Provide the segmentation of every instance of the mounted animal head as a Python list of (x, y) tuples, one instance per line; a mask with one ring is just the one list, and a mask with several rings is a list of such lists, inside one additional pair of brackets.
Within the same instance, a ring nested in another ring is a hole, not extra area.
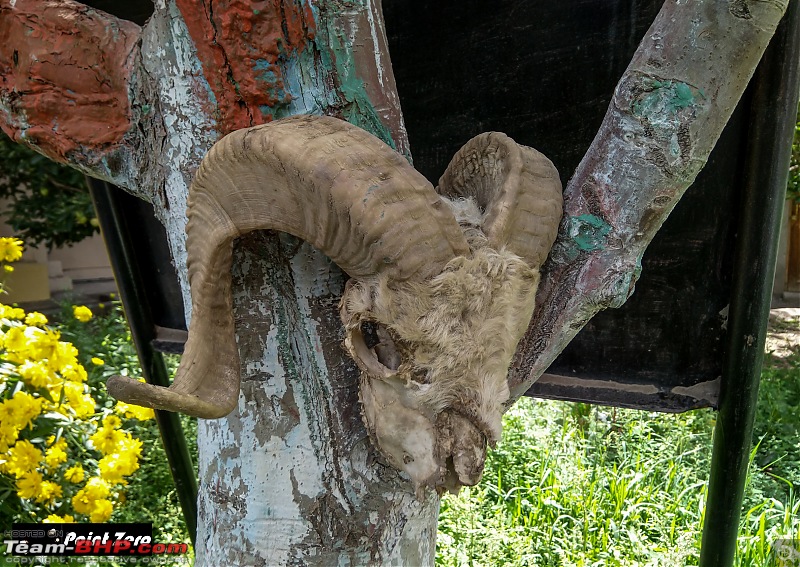
[(256, 229), (280, 230), (304, 239), (328, 255), (350, 276), (339, 309), (346, 332), (345, 346), (361, 370), (360, 393), (363, 420), (374, 444), (394, 467), (407, 473), (416, 485), (453, 489), (479, 481), (487, 445), (500, 439), (503, 405), (510, 395), (505, 378), (516, 347), (532, 316), (539, 271), (556, 236), (562, 208), (561, 184), (553, 164), (535, 150), (518, 145), (502, 133), (485, 133), (468, 142), (454, 157), (435, 190), (403, 157), (363, 130), (335, 118), (299, 116), (231, 133), (217, 143), (203, 160), (192, 185), (188, 202), (187, 251), (193, 310), (188, 342), (173, 384), (167, 389), (116, 376), (107, 382), (111, 395), (130, 403), (211, 418), (226, 416), (238, 403), (240, 362), (234, 335), (230, 275), (233, 240)]

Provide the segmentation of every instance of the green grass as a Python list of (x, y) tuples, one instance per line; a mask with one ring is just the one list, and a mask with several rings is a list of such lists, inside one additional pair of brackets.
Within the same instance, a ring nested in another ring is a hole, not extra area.
[[(481, 484), (443, 499), (439, 524), (437, 564), (443, 566), (672, 566), (697, 565), (715, 414), (708, 409), (673, 415), (560, 402), (523, 399), (505, 416), (504, 439), (489, 455)], [(736, 561), (737, 566), (768, 566), (771, 542), (780, 537), (800, 537), (800, 353), (785, 361), (770, 364), (763, 372), (754, 436), (757, 444), (752, 453)]]

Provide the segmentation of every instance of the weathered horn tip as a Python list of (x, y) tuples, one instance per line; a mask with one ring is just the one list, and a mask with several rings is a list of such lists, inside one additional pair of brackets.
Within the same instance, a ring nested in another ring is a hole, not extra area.
[(123, 376), (111, 376), (107, 381), (106, 386), (109, 393), (114, 398), (123, 402), (150, 408), (178, 412), (205, 419), (215, 419), (225, 417), (236, 407), (237, 401), (236, 397), (224, 404), (210, 402), (192, 394), (176, 392), (169, 388), (153, 385)]

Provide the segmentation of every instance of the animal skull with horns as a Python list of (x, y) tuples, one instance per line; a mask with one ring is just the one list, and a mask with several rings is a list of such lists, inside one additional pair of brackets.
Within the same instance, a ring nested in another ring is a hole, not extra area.
[(518, 144), (502, 133), (486, 133), (473, 138), (453, 158), (436, 189), (402, 157), (374, 136), (346, 122), (328, 117), (298, 116), (230, 133), (213, 146), (199, 167), (188, 198), (187, 253), (193, 312), (187, 344), (173, 384), (168, 389), (117, 376), (108, 381), (108, 390), (115, 398), (139, 405), (182, 412), (207, 419), (225, 416), (237, 405), (240, 377), (239, 358), (235, 339), (230, 276), (233, 240), (250, 231), (269, 228), (301, 237), (325, 253), (350, 276), (340, 304), (346, 348), (361, 370), (360, 391), (363, 420), (374, 444), (394, 468), (407, 472), (415, 485), (451, 489), (477, 483), (482, 472), (487, 443), (494, 444), (501, 436), (501, 416), (508, 397), (507, 374), (516, 346), (531, 320), (540, 268), (556, 236), (562, 210), (561, 184), (553, 164), (536, 150)]

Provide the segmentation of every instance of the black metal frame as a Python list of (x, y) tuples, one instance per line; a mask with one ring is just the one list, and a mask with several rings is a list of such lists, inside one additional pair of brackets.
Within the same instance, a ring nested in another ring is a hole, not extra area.
[(775, 270), (779, 237), (788, 177), (788, 169), (800, 88), (800, 0), (793, 0), (754, 76), (748, 144), (743, 214), (741, 218), (728, 326), (728, 343), (715, 431), (700, 559), (700, 567), (728, 567), (734, 562), (745, 483), (748, 467)]
[[(166, 387), (170, 386), (170, 379), (163, 356), (154, 346), (158, 335), (147, 291), (141, 272), (142, 261), (137, 259), (132, 238), (142, 228), (129, 226), (124, 213), (125, 209), (124, 200), (134, 198), (103, 181), (95, 179), (88, 179), (90, 190), (126, 316), (145, 380), (150, 383)], [(196, 538), (197, 520), (197, 500), (198, 488), (196, 475), (178, 414), (162, 410), (155, 410), (156, 418), (186, 524), (193, 544)]]

